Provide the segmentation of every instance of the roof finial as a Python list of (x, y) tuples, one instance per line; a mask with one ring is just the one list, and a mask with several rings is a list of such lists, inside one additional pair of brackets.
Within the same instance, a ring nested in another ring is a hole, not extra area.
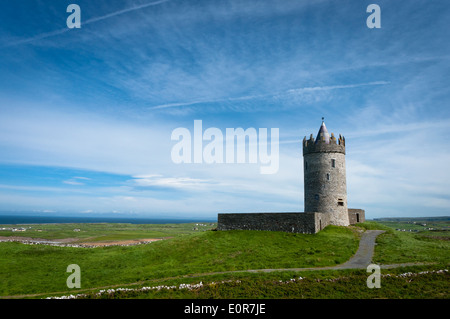
[(322, 117), (322, 122), (324, 122), (324, 117)]

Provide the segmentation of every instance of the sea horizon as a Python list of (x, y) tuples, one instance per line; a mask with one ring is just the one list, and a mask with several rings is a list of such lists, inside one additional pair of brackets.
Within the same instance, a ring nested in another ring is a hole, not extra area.
[(166, 217), (117, 216), (106, 215), (104, 216), (99, 215), (93, 216), (71, 215), (43, 215), (21, 214), (0, 214), (0, 225), (15, 225), (38, 224), (48, 224), (71, 223), (119, 223), (142, 224), (164, 224), (185, 223), (204, 222), (213, 223), (218, 221), (210, 218), (188, 218)]

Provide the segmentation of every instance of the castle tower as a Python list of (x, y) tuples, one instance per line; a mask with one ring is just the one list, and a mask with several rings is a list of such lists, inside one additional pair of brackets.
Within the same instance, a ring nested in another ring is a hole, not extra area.
[(338, 141), (333, 133), (329, 134), (322, 117), (322, 123), (315, 140), (311, 133), (310, 139), (303, 138), (304, 179), (304, 212), (317, 212), (326, 214), (327, 224), (342, 226), (349, 226), (349, 221), (347, 203), (346, 170), (345, 167), (345, 138), (340, 135)]

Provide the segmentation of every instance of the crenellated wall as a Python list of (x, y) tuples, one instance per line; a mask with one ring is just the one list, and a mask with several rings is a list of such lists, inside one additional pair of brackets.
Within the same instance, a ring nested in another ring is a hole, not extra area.
[(330, 142), (327, 144), (320, 140), (316, 141), (312, 135), (312, 133), (308, 141), (305, 136), (302, 143), (303, 147), (303, 154), (318, 153), (330, 153), (328, 152), (336, 153), (340, 153), (345, 154), (345, 137), (340, 135), (337, 140), (332, 132), (330, 139)]

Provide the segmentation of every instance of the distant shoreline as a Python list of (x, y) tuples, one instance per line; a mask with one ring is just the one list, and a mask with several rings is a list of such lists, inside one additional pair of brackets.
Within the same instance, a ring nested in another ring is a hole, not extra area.
[(18, 225), (41, 224), (52, 224), (75, 223), (119, 223), (142, 224), (164, 224), (187, 223), (205, 222), (212, 223), (217, 222), (216, 220), (208, 219), (193, 219), (185, 218), (181, 219), (175, 218), (153, 218), (131, 217), (99, 217), (65, 216), (42, 216), (20, 215), (0, 215), (0, 225)]

